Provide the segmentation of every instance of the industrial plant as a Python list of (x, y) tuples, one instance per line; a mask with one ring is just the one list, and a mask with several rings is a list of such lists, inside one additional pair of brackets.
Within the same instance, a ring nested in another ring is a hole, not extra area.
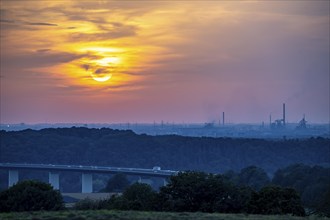
[(179, 135), (183, 136), (210, 137), (215, 137), (262, 138), (306, 138), (315, 136), (324, 137), (330, 137), (330, 128), (329, 124), (308, 124), (304, 114), (303, 117), (299, 122), (293, 123), (288, 123), (286, 112), (286, 104), (283, 102), (282, 109), (282, 117), (274, 120), (272, 120), (272, 115), (269, 116), (269, 125), (267, 125), (263, 122), (259, 124), (238, 123), (237, 124), (226, 122), (225, 116), (225, 112), (222, 111), (221, 118), (217, 124), (215, 119), (211, 122), (201, 123), (169, 123), (162, 121), (158, 124), (155, 120), (153, 123), (122, 123), (86, 124), (79, 123), (51, 124), (37, 124), (31, 125), (22, 123), (9, 125), (1, 124), (0, 129), (9, 131), (29, 129), (29, 128), (38, 130), (44, 128), (76, 127), (101, 128), (110, 128), (122, 130), (131, 130), (137, 134), (160, 135)]

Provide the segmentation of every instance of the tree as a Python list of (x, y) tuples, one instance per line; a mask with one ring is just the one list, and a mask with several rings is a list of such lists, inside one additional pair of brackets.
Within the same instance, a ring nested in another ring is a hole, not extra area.
[(248, 212), (255, 214), (291, 214), (299, 216), (304, 216), (305, 214), (304, 208), (301, 204), (300, 196), (298, 194), (294, 189), (290, 188), (283, 188), (275, 186), (269, 186), (261, 189), (260, 192), (254, 192), (248, 205)]
[(248, 186), (254, 189), (255, 190), (259, 190), (270, 183), (270, 179), (269, 178), (264, 170), (255, 166), (250, 166), (241, 170), (241, 171), (239, 175), (239, 184), (244, 186)]
[(127, 188), (123, 193), (122, 196), (112, 196), (108, 201), (109, 207), (110, 209), (129, 210), (137, 210), (146, 211), (155, 210), (155, 201), (157, 194), (148, 184), (136, 183)]
[(318, 207), (320, 202), (320, 198), (324, 198), (324, 194), (327, 190), (329, 186), (330, 180), (330, 168), (326, 168), (318, 166), (311, 167), (306, 165), (300, 164), (294, 164), (279, 170), (276, 172), (272, 180), (273, 184), (278, 185), (282, 187), (290, 187), (295, 189), (300, 195), (304, 206), (308, 207), (311, 211), (315, 211)]
[(110, 179), (109, 180), (105, 189), (101, 191), (108, 192), (123, 192), (130, 184), (125, 174), (119, 173), (120, 174), (116, 174)]
[(317, 208), (317, 212), (328, 217), (330, 217), (330, 185), (328, 185), (328, 189), (327, 190), (324, 194), (323, 198), (320, 199), (320, 203), (319, 203)]
[(227, 179), (220, 175), (207, 174), (202, 172), (196, 172), (191, 171), (187, 172), (181, 172), (177, 175), (171, 177), (168, 185), (160, 189), (160, 201), (162, 201), (162, 208), (166, 211), (187, 211), (194, 212), (198, 211), (207, 212), (240, 212), (242, 208), (242, 204), (239, 200), (244, 197), (241, 197), (238, 188), (226, 180)]
[(20, 182), (14, 185), (8, 189), (0, 193), (0, 212), (8, 212), (15, 211), (19, 212), (24, 211), (54, 210), (59, 210), (64, 208), (63, 204), (63, 200), (61, 195), (59, 191), (53, 189), (53, 187), (49, 184), (37, 181), (29, 180)]

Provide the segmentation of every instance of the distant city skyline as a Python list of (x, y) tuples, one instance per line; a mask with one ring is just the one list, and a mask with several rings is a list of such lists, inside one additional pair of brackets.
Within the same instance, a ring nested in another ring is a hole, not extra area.
[(273, 120), (282, 118), (282, 104), (286, 102), (286, 120), (290, 123), (299, 122), (305, 114), (308, 123), (330, 123), (330, 83), (329, 62), (330, 58), (329, 1), (120, 1), (15, 1), (1, 1), (1, 23), (0, 50), (1, 54), (0, 81), (0, 124), (21, 123), (33, 124), (42, 123), (150, 123), (162, 121), (172, 123), (202, 123), (222, 120), (222, 112), (226, 113), (226, 123), (268, 123), (270, 114)]

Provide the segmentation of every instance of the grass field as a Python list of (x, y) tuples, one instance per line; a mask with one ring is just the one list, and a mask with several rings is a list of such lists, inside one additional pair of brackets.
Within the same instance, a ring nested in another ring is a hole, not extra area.
[(140, 220), (144, 219), (149, 220), (180, 220), (182, 219), (186, 220), (190, 219), (197, 220), (265, 220), (317, 220), (315, 219), (329, 220), (330, 218), (313, 216), (305, 217), (296, 217), (287, 215), (279, 216), (252, 215), (238, 214), (199, 213), (188, 213), (186, 212), (182, 213), (160, 212), (150, 212), (128, 211), (99, 210), (76, 211), (71, 210), (71, 211), (43, 212), (42, 211), (38, 212), (9, 213), (0, 213), (0, 219), (3, 220), (11, 219), (12, 220), (104, 220), (109, 219), (132, 220)]

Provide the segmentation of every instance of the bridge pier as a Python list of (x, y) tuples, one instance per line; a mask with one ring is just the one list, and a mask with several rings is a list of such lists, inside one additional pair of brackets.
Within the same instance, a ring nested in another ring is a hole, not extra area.
[(59, 190), (59, 173), (55, 172), (49, 172), (49, 182), (53, 187), (54, 189)]
[(166, 186), (168, 183), (166, 178), (163, 178), (163, 186)]
[(18, 170), (9, 170), (8, 186), (8, 188), (12, 186), (17, 183), (19, 179)]
[(90, 173), (82, 173), (82, 193), (92, 193), (93, 191), (92, 176), (92, 174)]

